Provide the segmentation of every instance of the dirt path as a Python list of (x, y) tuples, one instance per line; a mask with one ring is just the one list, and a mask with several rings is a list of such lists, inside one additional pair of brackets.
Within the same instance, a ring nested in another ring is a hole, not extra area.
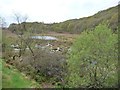
[(54, 88), (54, 84), (53, 86), (52, 84), (47, 82), (43, 82), (41, 85), (42, 88)]

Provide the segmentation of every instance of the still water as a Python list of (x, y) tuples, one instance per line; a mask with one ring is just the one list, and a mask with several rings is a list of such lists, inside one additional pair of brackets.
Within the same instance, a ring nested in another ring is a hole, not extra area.
[(57, 38), (56, 37), (48, 36), (34, 36), (30, 37), (33, 39), (37, 39), (50, 40), (57, 40)]

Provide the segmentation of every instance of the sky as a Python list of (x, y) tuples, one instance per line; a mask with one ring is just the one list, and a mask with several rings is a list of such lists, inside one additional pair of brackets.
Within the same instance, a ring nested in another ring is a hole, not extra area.
[(84, 17), (90, 16), (93, 15), (99, 11), (110, 8), (111, 7), (118, 5), (118, 1), (120, 0), (0, 0), (0, 16), (5, 18), (6, 21), (8, 25), (15, 22), (14, 14), (17, 13), (18, 13), (23, 16), (28, 16), (28, 20), (27, 21), (31, 22), (35, 22), (35, 21), (39, 22), (50, 23), (58, 22), (62, 22), (66, 20), (73, 19), (78, 19)]

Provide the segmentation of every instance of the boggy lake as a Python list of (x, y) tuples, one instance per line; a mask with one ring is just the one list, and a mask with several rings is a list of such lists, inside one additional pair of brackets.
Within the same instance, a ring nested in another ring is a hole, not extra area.
[(50, 40), (57, 40), (57, 38), (52, 36), (31, 36), (32, 39), (37, 39)]

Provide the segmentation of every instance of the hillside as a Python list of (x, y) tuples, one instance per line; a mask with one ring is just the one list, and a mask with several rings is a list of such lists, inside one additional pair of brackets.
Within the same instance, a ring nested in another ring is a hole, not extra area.
[[(4, 62), (2, 62), (1, 58), (0, 60), (0, 72), (1, 74), (1, 69), (2, 71), (2, 88), (28, 88), (32, 87), (30, 88), (34, 87), (38, 87), (38, 85), (34, 80), (30, 80), (28, 77), (21, 73), (16, 69), (12, 66), (9, 65)], [(1, 68), (2, 66), (2, 69)]]
[[(100, 11), (92, 16), (82, 18), (78, 19), (73, 19), (58, 23), (48, 24), (46, 24), (42, 22), (38, 23), (40, 22), (30, 22), (22, 23), (23, 26), (24, 24), (27, 29), (28, 30), (34, 33), (45, 33), (50, 32), (54, 31), (52, 32), (67, 33), (81, 33), (83, 30), (95, 28), (95, 26), (96, 26), (100, 23), (106, 21), (109, 25), (110, 28), (115, 31), (117, 28), (118, 12), (118, 6), (114, 6), (116, 7), (112, 7), (106, 10)], [(11, 24), (9, 27), (9, 28), (11, 31), (15, 31), (16, 24)]]
[[(2, 36), (1, 40), (3, 40), (1, 43), (2, 49), (2, 53), (3, 63), (0, 58), (0, 67), (3, 66), (3, 69), (0, 68), (0, 74), (2, 70), (2, 78), (2, 83), (3, 88), (23, 88), (32, 87), (51, 88), (55, 87), (66, 88), (73, 87), (71, 88), (77, 87), (81, 88), (85, 87), (91, 88), (112, 87), (116, 87), (118, 83), (116, 82), (117, 80), (116, 74), (117, 70), (115, 66), (117, 61), (117, 43), (118, 39), (116, 33), (118, 29), (117, 23), (118, 17), (118, 6), (110, 8), (106, 10), (100, 11), (92, 16), (82, 18), (78, 19), (73, 19), (58, 23), (46, 24), (42, 22), (22, 22), (18, 20), (19, 25), (14, 23), (10, 25), (8, 29), (2, 31)], [(43, 37), (51, 37), (56, 38), (55, 40), (45, 39)], [(42, 39), (38, 38), (31, 38), (34, 37), (42, 37)], [(84, 30), (89, 30), (87, 32)]]
[[(53, 26), (52, 26), (55, 31), (59, 31), (63, 32), (66, 31), (72, 33), (79, 33), (83, 31), (84, 30), (94, 28), (102, 22), (106, 21), (109, 25), (109, 26), (112, 30), (116, 30), (117, 26), (118, 15), (118, 11), (117, 6), (115, 7), (113, 7), (106, 10), (100, 11), (94, 15), (92, 16), (82, 18), (78, 19), (69, 20), (58, 24), (53, 24)], [(56, 27), (59, 29), (54, 29)]]

